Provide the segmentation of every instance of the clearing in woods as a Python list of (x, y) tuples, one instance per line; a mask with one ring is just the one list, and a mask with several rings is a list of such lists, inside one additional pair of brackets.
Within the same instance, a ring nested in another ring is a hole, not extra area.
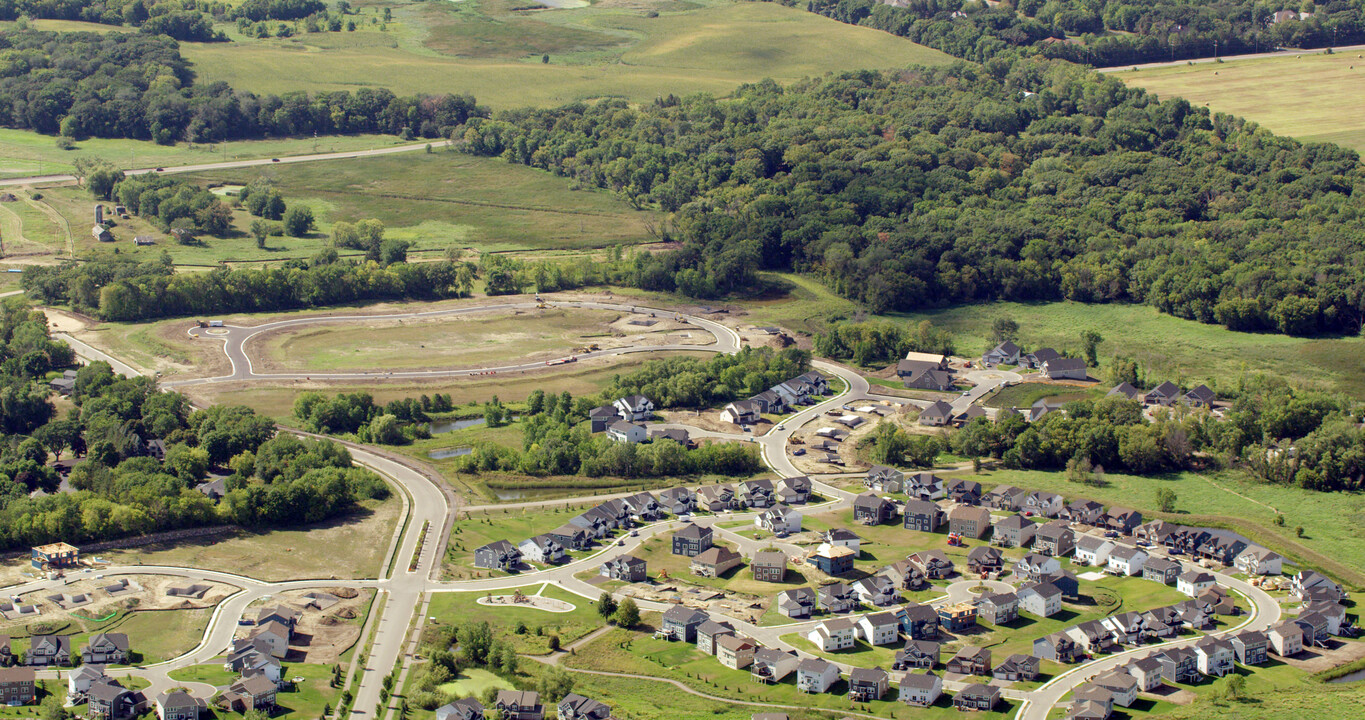
[(1144, 88), (1164, 98), (1178, 96), (1215, 111), (1238, 115), (1254, 121), (1276, 133), (1292, 136), (1304, 141), (1332, 142), (1365, 152), (1365, 114), (1358, 109), (1365, 106), (1365, 53), (1351, 51), (1341, 53), (1265, 58), (1112, 72), (1113, 76), (1131, 85)]
[(607, 1), (575, 9), (548, 9), (535, 3), (504, 0), (464, 0), (460, 2), (397, 2), (389, 4), (394, 18), (378, 33), (370, 22), (378, 8), (364, 8), (359, 20), (363, 32), (306, 34), (287, 39), (241, 39), (231, 43), (182, 43), (182, 53), (194, 63), (199, 83), (224, 80), (243, 90), (274, 93), (383, 87), (398, 93), (470, 93), (482, 104), (495, 108), (549, 106), (603, 97), (620, 97), (644, 103), (664, 95), (703, 92), (727, 94), (740, 84), (768, 78), (790, 81), (826, 72), (951, 62), (950, 56), (880, 31), (843, 24), (808, 12), (771, 3), (736, 3), (713, 0)]

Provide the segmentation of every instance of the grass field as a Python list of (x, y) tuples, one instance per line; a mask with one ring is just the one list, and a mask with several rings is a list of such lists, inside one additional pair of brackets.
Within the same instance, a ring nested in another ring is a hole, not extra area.
[(1186, 98), (1195, 105), (1248, 118), (1277, 133), (1308, 141), (1332, 142), (1365, 152), (1365, 114), (1346, 110), (1365, 106), (1365, 61), (1358, 50), (1328, 55), (1323, 54), (1295, 57), (1279, 57), (1112, 72), (1113, 77), (1153, 92), (1164, 98), (1177, 96)]
[[(1365, 587), (1365, 494), (1344, 492), (1326, 494), (1260, 483), (1237, 471), (1206, 474), (1184, 473), (1158, 477), (1144, 477), (1107, 473), (1105, 487), (1091, 487), (1069, 482), (1063, 473), (1001, 469), (980, 474), (950, 473), (982, 481), (985, 485), (1004, 484), (1056, 492), (1070, 499), (1082, 497), (1138, 509), (1149, 519), (1156, 517), (1185, 524), (1226, 526), (1293, 559), (1329, 572), (1349, 584)], [(1164, 515), (1156, 511), (1155, 492), (1158, 487), (1168, 488), (1177, 494), (1176, 513)], [(1284, 515), (1285, 525), (1279, 528), (1272, 523), (1276, 509)], [(1296, 539), (1294, 529), (1302, 525), (1305, 536)]]
[[(196, 647), (202, 638), (212, 613), (212, 608), (174, 610), (120, 611), (116, 616), (106, 622), (93, 622), (71, 615), (70, 624), (61, 631), (71, 636), (72, 650), (79, 650), (91, 635), (102, 632), (116, 632), (128, 635), (131, 665), (153, 664), (177, 657)], [(24, 626), (16, 626), (5, 631), (12, 637), (15, 651), (28, 648), (28, 637)]]
[(243, 90), (278, 93), (294, 90), (354, 90), (361, 87), (386, 87), (400, 94), (449, 92), (472, 94), (483, 104), (498, 108), (557, 104), (602, 97), (621, 97), (646, 102), (664, 94), (727, 93), (739, 84), (769, 77), (784, 81), (835, 71), (949, 62), (948, 56), (877, 30), (845, 25), (798, 9), (763, 3), (610, 0), (579, 9), (528, 11), (498, 0), (468, 0), (462, 3), (395, 2), (388, 32), (329, 33), (291, 38), (208, 44), (182, 43), (182, 53), (194, 63), (199, 83), (226, 80)]
[(383, 502), (365, 501), (359, 514), (309, 526), (258, 533), (242, 532), (235, 537), (214, 536), (201, 541), (187, 540), (169, 545), (157, 544), (138, 548), (101, 552), (101, 557), (115, 564), (143, 564), (200, 567), (242, 574), (259, 580), (272, 581), (314, 577), (359, 578), (377, 578), (402, 506), (400, 498), (392, 496)]
[(201, 682), (220, 687), (228, 685), (239, 678), (239, 674), (224, 669), (221, 662), (215, 662), (181, 668), (170, 671), (168, 675), (171, 679), (183, 682)]
[[(441, 592), (433, 594), (429, 614), (435, 619), (428, 623), (428, 628), (434, 630), (444, 625), (457, 625), (470, 622), (489, 622), (495, 637), (510, 641), (519, 654), (543, 655), (549, 652), (549, 637), (558, 634), (562, 644), (566, 645), (601, 627), (603, 623), (592, 602), (553, 585), (527, 585), (519, 589), (526, 595), (540, 595), (566, 601), (574, 605), (574, 610), (566, 613), (555, 613), (528, 607), (490, 606), (478, 604), (477, 600), (488, 593), (458, 592)], [(515, 589), (509, 588), (493, 593), (510, 595)], [(520, 623), (526, 625), (526, 633), (515, 632)]]
[[(548, 508), (513, 508), (461, 514), (460, 520), (454, 524), (444, 563), (444, 578), (449, 579), (471, 579), (476, 577), (504, 575), (500, 572), (476, 569), (473, 564), (473, 555), (476, 548), (498, 540), (508, 540), (515, 545), (524, 539), (551, 531), (567, 523), (570, 518), (590, 508), (592, 504), (580, 504), (571, 506)], [(590, 551), (575, 551), (570, 555), (580, 557), (595, 552), (595, 548)]]
[(253, 342), (253, 349), (271, 370), (323, 371), (473, 367), (498, 367), (515, 359), (569, 355), (575, 347), (594, 342), (611, 333), (610, 323), (621, 317), (619, 312), (556, 308), (525, 315), (498, 313), (448, 317), (430, 320), (317, 326), (281, 329)]
[(461, 697), (475, 696), (480, 697), (488, 688), (495, 688), (501, 690), (509, 690), (514, 689), (511, 683), (487, 670), (476, 668), (467, 668), (462, 670), (458, 678), (454, 681), (443, 684), (438, 687), (441, 692), (452, 693), (456, 696)]
[(1024, 408), (1029, 407), (1039, 400), (1044, 399), (1054, 402), (1090, 399), (1102, 397), (1107, 388), (1080, 388), (1040, 382), (1026, 382), (1014, 386), (1006, 387), (991, 395), (983, 402), (984, 406), (999, 408), (1019, 407)]

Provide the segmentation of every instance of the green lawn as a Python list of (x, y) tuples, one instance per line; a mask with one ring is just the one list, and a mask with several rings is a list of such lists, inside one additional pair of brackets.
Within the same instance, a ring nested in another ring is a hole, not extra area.
[[(670, 583), (685, 583), (747, 595), (757, 598), (770, 598), (781, 591), (810, 584), (810, 580), (789, 562), (783, 583), (773, 583), (755, 580), (746, 557), (739, 565), (718, 577), (713, 578), (694, 575), (689, 570), (693, 558), (672, 554), (671, 533), (664, 533), (648, 539), (632, 554), (646, 560), (651, 577), (658, 577), (663, 570), (667, 572)], [(735, 550), (735, 545), (718, 537), (714, 545)]]
[(216, 687), (221, 687), (230, 684), (238, 678), (238, 674), (224, 669), (222, 663), (215, 662), (186, 667), (174, 670), (169, 673), (169, 677), (174, 680), (184, 682), (197, 682), (210, 684)]
[[(488, 606), (479, 604), (477, 600), (488, 593), (458, 592), (438, 592), (433, 594), (428, 614), (433, 618), (428, 624), (428, 629), (435, 630), (445, 625), (455, 625), (471, 622), (488, 622), (492, 626), (495, 637), (510, 640), (519, 653), (541, 655), (549, 653), (549, 636), (558, 635), (565, 646), (602, 626), (602, 621), (593, 602), (553, 585), (529, 585), (519, 588), (526, 595), (541, 595), (567, 601), (576, 607), (568, 613), (555, 613), (528, 607)], [(524, 623), (528, 629), (523, 635), (515, 632), (519, 623)], [(512, 594), (514, 589), (506, 589), (493, 594)]]
[[(140, 665), (158, 663), (180, 656), (197, 646), (203, 635), (212, 614), (212, 608), (199, 609), (120, 612), (107, 621), (97, 622), (73, 616), (71, 623), (53, 631), (71, 635), (73, 651), (85, 645), (91, 635), (102, 632), (125, 633), (129, 638), (131, 665)], [(13, 651), (27, 650), (29, 643), (26, 626), (16, 626), (5, 631), (12, 637)]]
[(603, 3), (578, 9), (533, 11), (498, 0), (469, 0), (464, 3), (389, 2), (395, 16), (385, 32), (330, 33), (228, 43), (182, 43), (182, 53), (193, 62), (200, 83), (228, 80), (241, 89), (270, 93), (386, 87), (398, 93), (471, 93), (483, 104), (499, 107), (558, 104), (601, 97), (621, 97), (644, 103), (664, 94), (727, 93), (740, 84), (770, 77), (783, 82), (823, 72), (949, 62), (948, 56), (880, 31), (847, 25), (800, 10), (767, 3), (645, 1), (637, 4)]
[[(279, 710), (271, 716), (275, 720), (313, 720), (321, 715), (325, 705), (335, 708), (341, 692), (340, 689), (330, 687), (333, 665), (301, 664), (291, 664), (284, 667), (282, 678), (291, 680), (302, 679), (294, 684), (292, 688), (278, 693), (276, 700)], [(241, 718), (239, 714), (219, 711), (219, 720)]]
[(1087, 389), (1040, 382), (1023, 382), (1016, 385), (1003, 388), (989, 396), (983, 403), (986, 407), (1007, 408), (1012, 407), (1027, 408), (1039, 400), (1046, 398), (1052, 401), (1066, 401), (1090, 399), (1102, 397), (1106, 389), (1098, 388)]
[[(1258, 482), (1239, 471), (1199, 474), (1189, 472), (1157, 477), (1146, 477), (1106, 473), (1104, 487), (1082, 486), (1067, 480), (1064, 473), (1002, 469), (993, 471), (948, 473), (982, 481), (988, 487), (1000, 484), (1057, 492), (1071, 499), (1082, 497), (1139, 509), (1147, 519), (1158, 517), (1179, 523), (1228, 527), (1291, 558), (1324, 570), (1352, 585), (1365, 585), (1365, 529), (1365, 494), (1356, 492), (1320, 493)], [(1157, 487), (1167, 487), (1177, 494), (1176, 513), (1165, 515), (1157, 512), (1154, 495)], [(1285, 526), (1278, 527), (1273, 524), (1276, 509), (1285, 516)], [(1295, 538), (1295, 527), (1305, 527), (1304, 537)]]
[[(444, 563), (444, 576), (452, 580), (505, 575), (501, 572), (474, 568), (473, 563), (474, 549), (498, 540), (507, 540), (515, 545), (527, 538), (551, 531), (567, 523), (569, 519), (591, 507), (591, 503), (549, 508), (513, 508), (461, 514), (460, 519), (454, 523)], [(571, 557), (585, 556), (593, 551), (572, 551)], [(505, 429), (497, 428), (493, 432)]]
[(1365, 101), (1365, 65), (1358, 52), (1343, 52), (1330, 55), (1266, 58), (1114, 72), (1113, 76), (1129, 84), (1147, 89), (1164, 98), (1178, 96), (1185, 98), (1195, 105), (1247, 118), (1278, 134), (1293, 136), (1305, 141), (1333, 142), (1365, 152), (1365, 118), (1360, 113), (1331, 111), (1330, 108), (1360, 107)]

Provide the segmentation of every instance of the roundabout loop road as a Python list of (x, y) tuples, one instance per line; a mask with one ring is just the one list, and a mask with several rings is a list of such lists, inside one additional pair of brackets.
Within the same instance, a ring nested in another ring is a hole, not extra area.
[[(595, 587), (572, 576), (612, 555), (630, 552), (650, 537), (682, 526), (678, 521), (661, 521), (638, 529), (638, 536), (623, 538), (624, 546), (608, 545), (590, 556), (562, 566), (504, 577), (452, 582), (432, 581), (457, 512), (457, 499), (447, 486), (411, 462), (378, 449), (344, 441), (357, 463), (381, 474), (410, 498), (408, 523), (399, 526), (389, 568), (381, 578), (356, 580), (302, 579), (271, 583), (218, 571), (172, 567), (136, 566), (105, 569), (102, 574), (159, 574), (216, 580), (240, 589), (218, 604), (198, 647), (177, 658), (151, 666), (116, 671), (149, 679), (152, 693), (176, 685), (168, 678), (168, 671), (205, 662), (227, 650), (237, 629), (237, 621), (251, 603), (285, 590), (331, 587), (375, 588), (385, 601), (369, 616), (381, 618), (356, 689), (352, 716), (370, 715), (379, 704), (382, 678), (400, 665), (407, 672), (425, 616), (417, 613), (423, 597), (434, 592), (488, 592), (550, 582), (591, 601), (601, 592)], [(495, 305), (381, 316), (367, 315), (299, 318), (251, 327), (190, 328), (190, 336), (221, 340), (234, 372), (225, 376), (162, 382), (163, 388), (255, 379), (304, 379), (304, 373), (264, 374), (254, 372), (246, 345), (257, 334), (281, 327), (385, 319), (413, 319), (532, 307), (535, 302), (512, 302)], [(765, 463), (783, 478), (801, 474), (785, 452), (791, 434), (829, 409), (864, 399), (925, 406), (929, 403), (874, 393), (865, 377), (844, 366), (824, 360), (812, 360), (813, 367), (843, 380), (847, 386), (841, 393), (790, 416), (761, 436), (733, 436), (758, 444)], [(1149, 646), (1116, 654), (1069, 669), (1034, 691), (1004, 690), (1006, 697), (1022, 701), (1017, 720), (1044, 720), (1065, 694), (1097, 672), (1114, 667), (1157, 646)], [(582, 354), (582, 358), (675, 349), (738, 352), (742, 339), (732, 328), (703, 318), (679, 315), (716, 338), (712, 345), (628, 347)], [(1265, 592), (1227, 574), (1215, 572), (1217, 582), (1249, 598), (1253, 611), (1240, 626), (1214, 634), (1271, 627), (1280, 618), (1279, 604)], [(308, 374), (316, 379), (371, 380), (392, 377), (466, 377), (490, 370), (509, 371), (547, 368), (542, 361), (498, 368), (373, 373)], [(736, 629), (769, 646), (790, 647), (780, 636), (809, 631), (815, 620), (762, 627), (731, 618)], [(967, 375), (979, 385), (952, 402), (959, 411), (1003, 383), (1019, 380), (1017, 373), (982, 371)], [(808, 509), (826, 511), (847, 508), (855, 495), (812, 477), (814, 488), (831, 500)], [(558, 306), (676, 315), (671, 311), (640, 306), (547, 298)], [(979, 581), (968, 579), (949, 585), (946, 594), (930, 602), (936, 604), (969, 600)], [(416, 550), (417, 536), (424, 525), (442, 529), (436, 542), (424, 543), (414, 571), (406, 563)], [(112, 361), (116, 369), (131, 373), (134, 369), (83, 343), (71, 341), (82, 358)], [(754, 511), (695, 518), (702, 525), (755, 518)], [(24, 594), (58, 581), (39, 581), (4, 589), (5, 594)], [(718, 531), (747, 550), (757, 549), (758, 542), (717, 527)], [(644, 610), (665, 610), (668, 605), (638, 600)], [(556, 504), (605, 499), (597, 497), (552, 501)], [(960, 690), (964, 682), (945, 682), (945, 690)], [(1195, 640), (1182, 638), (1162, 645), (1191, 644)], [(529, 502), (498, 507), (535, 506), (548, 503)], [(385, 707), (380, 717), (391, 716), (392, 708)], [(850, 665), (837, 663), (847, 673)]]

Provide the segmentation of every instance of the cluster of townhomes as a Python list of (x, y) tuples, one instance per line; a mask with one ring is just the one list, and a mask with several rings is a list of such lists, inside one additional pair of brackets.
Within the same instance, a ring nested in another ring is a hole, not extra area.
[(720, 414), (720, 419), (724, 422), (745, 426), (754, 424), (765, 414), (784, 414), (797, 407), (812, 404), (815, 398), (828, 393), (828, 379), (818, 372), (811, 371), (792, 378), (745, 400), (736, 401), (725, 405)]
[(1087, 380), (1087, 363), (1081, 358), (1066, 358), (1052, 348), (1041, 348), (1031, 353), (1024, 353), (1020, 347), (1011, 341), (1004, 341), (982, 355), (980, 361), (984, 366), (1013, 365), (1040, 371), (1044, 377), (1054, 380), (1066, 379), (1077, 380)]
[(1145, 392), (1126, 382), (1118, 384), (1108, 392), (1106, 396), (1120, 396), (1130, 400), (1141, 402), (1146, 406), (1170, 407), (1178, 404), (1194, 408), (1207, 408), (1212, 406), (1216, 400), (1216, 394), (1205, 385), (1201, 384), (1188, 391), (1183, 391), (1176, 385), (1168, 380)]
[[(32, 635), (29, 650), (24, 654), (22, 664), (12, 651), (10, 636), (0, 636), (0, 665), (6, 666), (20, 664), (31, 667), (71, 667), (73, 663), (71, 635)], [(84, 664), (127, 664), (129, 660), (129, 639), (125, 633), (96, 633), (91, 635), (76, 657)]]
[[(472, 697), (466, 697), (440, 707), (435, 712), (436, 720), (514, 720), (544, 720), (545, 710), (538, 692), (519, 690), (499, 690), (496, 694), (492, 705), (487, 708), (478, 700)], [(609, 720), (612, 713), (611, 706), (576, 693), (567, 693), (555, 708), (558, 720)]]
[(288, 682), (281, 675), (281, 663), (286, 657), (298, 623), (302, 617), (301, 611), (285, 605), (266, 606), (258, 611), (253, 628), (246, 636), (234, 640), (224, 661), (224, 669), (240, 675), (216, 699), (216, 705), (241, 714), (251, 709), (270, 713), (275, 709), (277, 692)]
[(614, 441), (631, 444), (664, 439), (672, 440), (689, 449), (696, 446), (685, 429), (648, 429), (644, 423), (653, 416), (656, 406), (648, 397), (637, 394), (616, 399), (612, 404), (595, 407), (588, 413), (591, 433), (601, 432)]

